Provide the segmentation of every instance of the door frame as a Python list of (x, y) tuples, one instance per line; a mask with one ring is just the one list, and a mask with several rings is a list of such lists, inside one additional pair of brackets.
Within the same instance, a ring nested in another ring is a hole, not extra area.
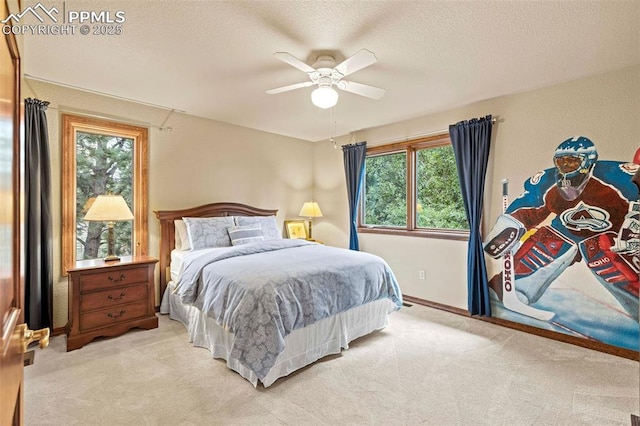
[[(20, 89), (22, 76), (21, 63), (17, 37), (12, 33), (4, 34), (0, 42), (3, 56), (9, 56), (12, 64), (4, 63), (2, 73), (9, 77), (12, 91), (9, 96), (11, 104), (7, 110), (11, 118), (11, 142), (6, 145), (11, 147), (11, 163), (10, 182), (11, 190), (2, 194), (2, 203), (10, 203), (6, 216), (11, 218), (12, 223), (10, 228), (11, 242), (5, 242), (5, 248), (9, 253), (10, 259), (5, 259), (7, 263), (0, 266), (0, 329), (0, 424), (22, 425), (24, 421), (23, 395), (24, 371), (22, 340), (24, 329), (19, 326), (24, 322), (24, 272), (22, 266), (22, 242), (23, 222), (22, 203), (24, 188), (22, 180), (23, 171), (22, 162), (23, 145), (21, 136), (22, 118), (21, 93)], [(11, 9), (8, 0), (3, 0), (0, 4), (0, 16), (8, 16)], [(16, 2), (12, 1), (12, 6), (16, 7)]]

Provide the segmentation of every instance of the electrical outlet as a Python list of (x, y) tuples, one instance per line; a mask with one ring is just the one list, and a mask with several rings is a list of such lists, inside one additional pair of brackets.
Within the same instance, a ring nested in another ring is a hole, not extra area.
[(424, 270), (420, 270), (419, 273), (419, 279), (421, 280), (425, 280), (426, 276), (425, 278), (425, 272)]

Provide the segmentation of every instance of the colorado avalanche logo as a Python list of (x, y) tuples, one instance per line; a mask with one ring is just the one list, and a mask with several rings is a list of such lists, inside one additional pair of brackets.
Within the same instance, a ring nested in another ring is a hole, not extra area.
[(564, 211), (560, 216), (560, 218), (563, 224), (568, 230), (579, 231), (587, 230), (595, 232), (601, 232), (611, 228), (612, 224), (609, 220), (610, 215), (607, 211), (599, 207), (593, 206), (581, 202), (573, 208)]

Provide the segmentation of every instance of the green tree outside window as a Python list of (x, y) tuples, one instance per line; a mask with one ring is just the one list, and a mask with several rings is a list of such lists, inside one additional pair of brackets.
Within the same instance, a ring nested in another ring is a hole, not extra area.
[[(121, 195), (133, 211), (133, 149), (134, 139), (121, 137), (77, 131), (76, 137), (76, 259), (93, 259), (107, 256), (107, 224), (102, 222), (88, 222), (84, 220), (84, 216), (97, 196), (110, 193)], [(132, 222), (116, 222), (114, 229), (115, 242), (114, 247), (115, 254), (123, 256), (132, 254)]]
[(417, 201), (416, 208), (417, 228), (456, 229), (468, 229), (467, 221), (462, 198), (453, 151), (451, 145), (417, 150), (416, 173)]
[[(362, 229), (388, 228), (401, 230), (426, 232), (430, 230), (469, 231), (464, 209), (453, 150), (447, 136), (442, 136), (386, 146), (374, 147), (366, 158), (361, 221)], [(413, 181), (407, 182), (408, 177)]]

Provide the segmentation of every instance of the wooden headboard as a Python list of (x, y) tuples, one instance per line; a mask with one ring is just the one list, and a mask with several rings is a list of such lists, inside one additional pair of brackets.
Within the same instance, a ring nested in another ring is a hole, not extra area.
[(184, 217), (209, 217), (232, 216), (269, 216), (276, 215), (278, 210), (270, 210), (262, 209), (238, 203), (224, 202), (219, 203), (213, 203), (196, 207), (179, 210), (153, 211), (160, 222), (160, 248), (159, 252), (160, 278), (160, 298), (164, 293), (165, 289), (170, 278), (169, 268), (171, 259), (171, 252), (175, 245), (175, 229), (174, 220), (181, 219)]

